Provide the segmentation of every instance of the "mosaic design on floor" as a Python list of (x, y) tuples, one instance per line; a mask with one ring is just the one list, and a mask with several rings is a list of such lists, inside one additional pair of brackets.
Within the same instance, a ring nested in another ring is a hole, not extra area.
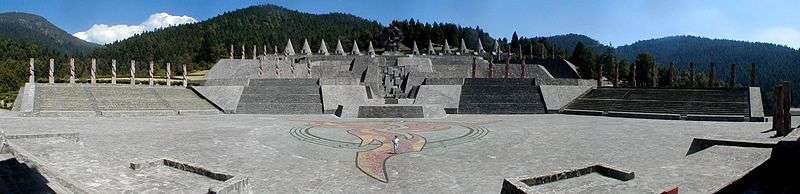
[[(357, 150), (355, 159), (356, 167), (368, 176), (384, 183), (388, 182), (385, 164), (390, 157), (406, 153), (419, 152), (426, 148), (430, 149), (457, 145), (477, 140), (488, 134), (489, 131), (481, 126), (493, 122), (430, 122), (408, 121), (389, 121), (355, 122), (317, 121), (308, 121), (308, 125), (291, 129), (290, 134), (299, 140), (315, 144), (336, 148)], [(327, 129), (344, 130), (349, 134), (359, 138), (361, 142), (353, 142), (322, 137), (311, 133), (311, 129)], [(465, 129), (466, 133), (452, 137), (430, 141), (424, 137), (422, 133), (432, 133), (455, 129), (460, 128)], [(400, 140), (396, 152), (392, 141), (397, 136)]]

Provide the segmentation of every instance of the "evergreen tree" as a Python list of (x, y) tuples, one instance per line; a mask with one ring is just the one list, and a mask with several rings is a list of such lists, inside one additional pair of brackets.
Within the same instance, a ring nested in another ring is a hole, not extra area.
[(585, 46), (582, 42), (578, 42), (576, 45), (572, 55), (569, 59), (569, 61), (576, 65), (578, 69), (578, 71), (582, 78), (586, 79), (590, 79), (595, 78), (596, 70), (595, 68), (593, 52), (587, 48)]

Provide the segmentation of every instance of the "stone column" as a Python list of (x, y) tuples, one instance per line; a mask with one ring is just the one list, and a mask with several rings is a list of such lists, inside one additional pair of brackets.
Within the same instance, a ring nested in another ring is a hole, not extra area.
[(255, 45), (253, 45), (253, 54), (252, 59), (255, 59), (253, 60), (257, 59), (257, 46)]
[(34, 66), (35, 60), (34, 58), (30, 58), (29, 61), (29, 83), (35, 83), (35, 77)]
[(631, 77), (632, 85), (633, 87), (637, 87), (637, 76), (636, 78), (637, 71), (637, 67), (636, 63), (632, 63)]
[(54, 84), (54, 59), (51, 58), (49, 61), (49, 72), (48, 83)]
[(772, 130), (776, 131), (775, 137), (779, 137), (788, 135), (791, 131), (791, 114), (789, 109), (791, 104), (791, 94), (790, 87), (788, 82), (784, 82), (776, 86), (774, 90), (775, 94), (775, 101), (773, 121), (773, 126)]
[(263, 45), (263, 56), (267, 56), (267, 45)]
[(667, 75), (668, 76), (667, 80), (668, 80), (667, 86), (672, 87), (674, 85), (675, 77), (675, 67), (674, 63), (670, 63), (670, 64)]
[(90, 82), (92, 85), (96, 84), (96, 59), (92, 58), (91, 61), (91, 73)]
[(653, 64), (651, 67), (652, 75), (653, 73), (652, 82), (652, 87), (656, 88), (657, 86), (658, 88), (658, 69), (657, 65)]
[(488, 78), (493, 78), (493, 68), (494, 64), (493, 62), (494, 58), (492, 56), (492, 60), (491, 58), (490, 61), (488, 69)]
[(309, 78), (313, 77), (311, 75), (311, 61), (309, 60), (307, 60), (307, 74)]
[(70, 74), (69, 83), (71, 84), (75, 84), (76, 80), (75, 75), (75, 69), (74, 58), (70, 58)]
[(234, 45), (231, 44), (230, 46), (230, 50), (229, 57), (230, 59), (234, 59)]
[(602, 64), (598, 64), (598, 69), (596, 77), (596, 81), (597, 85), (598, 88), (602, 86), (602, 80), (603, 70), (603, 66)]
[(149, 77), (148, 82), (150, 86), (154, 85), (154, 62), (152, 61), (150, 61), (149, 65), (149, 69), (148, 73)]
[(755, 63), (751, 63), (750, 72), (750, 82), (749, 86), (753, 87), (757, 85), (757, 79), (756, 81), (757, 76), (756, 72), (757, 72), (756, 68), (756, 64)]
[(475, 57), (471, 58), (473, 59), (472, 62), (472, 69), (471, 76), (472, 78), (476, 78), (476, 71), (477, 63), (476, 65), (477, 58)]
[(527, 77), (526, 72), (526, 62), (524, 56), (521, 62), (521, 72), (520, 76), (521, 78), (525, 78)]
[(116, 84), (117, 82), (116, 64), (116, 60), (114, 59), (112, 59), (111, 70), (112, 77), (111, 78), (111, 84)]
[(729, 78), (729, 82), (728, 84), (731, 88), (735, 87), (736, 79), (736, 64), (731, 64), (730, 74)]
[(187, 69), (185, 64), (182, 65), (182, 71), (183, 75), (182, 84), (185, 88), (186, 86), (187, 88), (188, 84)]
[(245, 46), (246, 45), (242, 44), (241, 49), (241, 55), (242, 53), (241, 59), (246, 59), (246, 51)]
[(792, 129), (791, 124), (792, 124), (791, 120), (792, 116), (791, 112), (790, 107), (792, 104), (792, 87), (790, 82), (788, 81), (784, 81), (784, 104), (783, 108), (785, 117), (784, 118), (784, 129), (787, 129), (786, 134), (788, 134)]
[(510, 71), (509, 70), (510, 60), (511, 56), (509, 55), (506, 59), (505, 67), (504, 78), (509, 78)]
[(166, 84), (167, 86), (171, 86), (171, 65), (170, 63), (166, 63)]
[(612, 80), (613, 87), (618, 87), (619, 85), (619, 63), (615, 62), (612, 63), (614, 63), (613, 68), (613, 82)]
[(130, 71), (130, 85), (134, 85), (136, 84), (135, 75), (135, 61), (133, 60), (131, 60)]

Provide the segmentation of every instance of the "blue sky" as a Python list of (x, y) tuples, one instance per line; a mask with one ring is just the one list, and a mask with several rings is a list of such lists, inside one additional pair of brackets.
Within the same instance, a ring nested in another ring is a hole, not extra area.
[(93, 26), (103, 24), (106, 28), (95, 28), (97, 33), (137, 27), (148, 31), (147, 22), (154, 23), (151, 16), (158, 13), (167, 13), (155, 19), (154, 25), (164, 23), (201, 21), (225, 12), (258, 4), (270, 3), (305, 12), (316, 13), (344, 12), (386, 24), (392, 20), (413, 18), (429, 22), (436, 21), (457, 23), (466, 26), (479, 26), (495, 37), (509, 37), (514, 30), (525, 37), (577, 33), (587, 35), (604, 43), (616, 46), (630, 44), (636, 41), (675, 35), (694, 35), (706, 37), (776, 43), (796, 48), (800, 46), (800, 1), (794, 0), (731, 0), (673, 0), (669, 1), (619, 0), (572, 1), (532, 0), (483, 1), (477, 0), (329, 0), (313, 0), (211, 1), (193, 0), (171, 1), (140, 0), (134, 1), (112, 0), (52, 1), (10, 0), (0, 0), (0, 12), (17, 11), (41, 15), (70, 33), (93, 32)]

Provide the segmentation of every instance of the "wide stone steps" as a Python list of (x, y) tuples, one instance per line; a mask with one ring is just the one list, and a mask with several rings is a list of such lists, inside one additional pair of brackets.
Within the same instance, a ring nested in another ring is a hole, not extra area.
[(251, 79), (248, 86), (244, 87), (235, 112), (241, 114), (318, 114), (322, 113), (322, 102), (319, 83), (318, 79), (296, 78), (298, 79)]
[(156, 110), (164, 110), (176, 112), (180, 110), (208, 110), (212, 113), (218, 109), (198, 96), (193, 91), (182, 87), (144, 86), (111, 85), (101, 84), (96, 86), (86, 85), (47, 85), (43, 84), (37, 86), (36, 100), (34, 104), (34, 111), (39, 112), (46, 112), (97, 111), (136, 112)]
[(243, 93), (254, 94), (320, 94), (320, 86), (259, 86), (257, 87), (245, 87)]
[(722, 90), (702, 90), (680, 89), (606, 88), (599, 89), (594, 89), (571, 103), (564, 109), (577, 110), (606, 111), (615, 112), (650, 113), (688, 115), (729, 115), (749, 116), (749, 95), (747, 91), (742, 89)]
[(297, 79), (251, 79), (249, 85), (247, 85), (253, 87), (268, 86), (310, 86), (317, 85), (318, 83), (318, 79), (313, 79), (299, 78)]
[(322, 103), (243, 103), (245, 104), (240, 103), (236, 111), (237, 114), (305, 114), (322, 113)]
[(312, 95), (304, 94), (299, 94), (295, 95), (287, 94), (256, 95), (251, 94), (244, 94), (241, 98), (240, 103), (318, 103), (320, 100), (320, 94), (310, 94)]
[(466, 78), (462, 87), (458, 109), (458, 114), (535, 114), (546, 113), (546, 109), (538, 87), (535, 86), (533, 79), (511, 78), (506, 79), (500, 78)]

